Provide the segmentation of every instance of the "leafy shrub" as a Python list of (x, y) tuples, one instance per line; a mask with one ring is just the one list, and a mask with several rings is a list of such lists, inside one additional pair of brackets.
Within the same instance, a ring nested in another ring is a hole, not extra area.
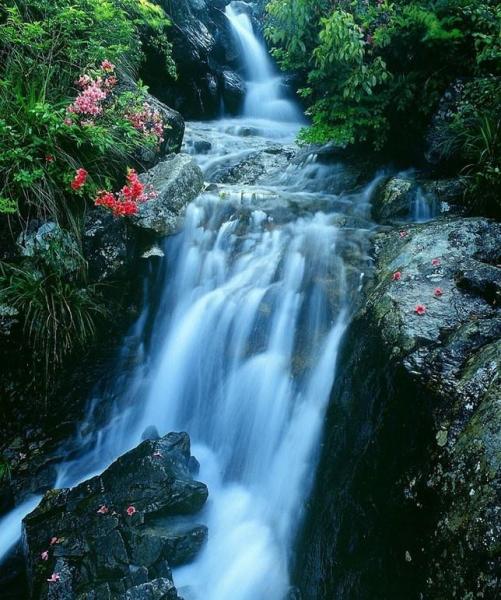
[[(273, 45), (273, 52), (282, 69), (295, 70), (304, 83), (299, 92), (305, 99), (312, 124), (300, 134), (306, 142), (336, 142), (342, 144), (369, 144), (377, 150), (388, 149), (400, 156), (421, 145), (439, 102), (445, 91), (455, 79), (491, 78), (498, 91), (501, 62), (501, 5), (494, 0), (396, 0), (392, 2), (388, 0), (270, 0), (267, 5), (266, 35)], [(470, 97), (468, 112), (462, 109), (444, 137), (449, 139), (451, 145), (463, 147), (460, 159), (469, 177), (471, 196), (485, 186), (499, 189), (499, 109), (486, 111), (480, 106), (482, 99)]]
[(499, 28), (501, 10), (496, 2), (465, 0), (416, 0), (411, 2), (379, 0), (366, 1), (292, 0), (288, 2), (272, 0), (266, 5), (268, 14), (266, 34), (274, 46), (274, 53), (282, 68), (298, 70), (306, 84), (300, 93), (307, 99), (313, 127), (302, 135), (309, 141), (335, 140), (342, 143), (371, 142), (378, 150), (404, 134), (415, 144), (414, 136), (421, 136), (443, 92), (456, 76), (476, 73), (483, 68), (499, 68)]

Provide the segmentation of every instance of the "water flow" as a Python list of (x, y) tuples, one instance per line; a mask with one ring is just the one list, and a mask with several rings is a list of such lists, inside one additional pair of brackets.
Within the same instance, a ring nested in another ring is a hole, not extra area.
[[(190, 149), (210, 181), (227, 181), (189, 205), (182, 233), (166, 241), (164, 267), (142, 315), (126, 340), (111, 386), (97, 387), (87, 420), (71, 449), (80, 446), (81, 457), (60, 467), (58, 486), (71, 486), (104, 469), (115, 457), (139, 443), (143, 430), (152, 424), (163, 434), (173, 429), (189, 432), (202, 469), (198, 478), (208, 484), (210, 495), (206, 510), (196, 517), (209, 525), (209, 542), (194, 564), (176, 570), (174, 579), (186, 600), (283, 600), (290, 587), (288, 570), (295, 535), (311, 485), (322, 435), (322, 425), (335, 373), (337, 351), (368, 264), (369, 202), (375, 183), (352, 192), (349, 173), (339, 164), (323, 165), (314, 154), (301, 156), (292, 144), (298, 125), (251, 119), (188, 124), (186, 149)], [(94, 410), (100, 405), (116, 405), (106, 426), (96, 431)], [(258, 168), (252, 184), (230, 183), (236, 175), (239, 182), (255, 159)], [(267, 85), (267, 67), (264, 61), (255, 72), (257, 81)], [(19, 521), (25, 508), (8, 519), (17, 526), (10, 538), (18, 535)], [(229, 7), (229, 15), (243, 27), (246, 22)], [(204, 154), (196, 154), (196, 147), (211, 148)], [(277, 108), (276, 99), (270, 91), (270, 106)]]
[(226, 15), (230, 22), (235, 36), (239, 44), (247, 80), (247, 91), (244, 106), (244, 116), (248, 117), (269, 119), (280, 121), (299, 122), (303, 120), (302, 114), (294, 103), (284, 97), (285, 85), (282, 78), (276, 72), (272, 62), (265, 48), (255, 35), (249, 15), (235, 3), (231, 3), (226, 8)]

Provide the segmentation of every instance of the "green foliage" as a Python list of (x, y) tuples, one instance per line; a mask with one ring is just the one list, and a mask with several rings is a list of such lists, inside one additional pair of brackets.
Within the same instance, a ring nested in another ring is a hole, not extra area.
[(47, 263), (38, 262), (35, 264), (28, 263), (19, 267), (6, 264), (0, 265), (0, 301), (17, 309), (22, 317), (24, 325), (24, 332), (33, 352), (35, 359), (42, 363), (47, 381), (66, 356), (78, 348), (83, 347), (94, 337), (97, 319), (107, 314), (100, 298), (97, 285), (84, 285), (82, 281), (73, 279), (63, 272)]
[(412, 2), (299, 0), (271, 0), (267, 5), (268, 19), (266, 34), (275, 47), (274, 54), (283, 68), (297, 70), (302, 73), (306, 84), (303, 94), (308, 99), (313, 123), (312, 131), (302, 135), (307, 139), (324, 139), (327, 134), (335, 140), (349, 143), (369, 141), (378, 149), (405, 129), (407, 134), (422, 132), (443, 91), (457, 75), (475, 74), (482, 65), (495, 63), (500, 58), (499, 43), (500, 8), (494, 2), (416, 0)]
[[(13, 229), (25, 228), (34, 217), (43, 220), (49, 219), (72, 233), (72, 238), (79, 242), (85, 209), (96, 197), (98, 190), (121, 187), (129, 165), (140, 155), (143, 147), (159, 143), (157, 138), (146, 135), (135, 127), (128, 112), (143, 105), (146, 89), (129, 85), (127, 78), (136, 76), (148, 48), (165, 58), (165, 68), (171, 77), (176, 77), (167, 35), (171, 23), (161, 6), (150, 0), (4, 0), (0, 5), (0, 219), (17, 220)], [(105, 313), (97, 287), (87, 284), (85, 277), (86, 266), (80, 257), (78, 272), (66, 272), (63, 261), (56, 256), (54, 261), (27, 259), (20, 264), (2, 266), (0, 270), (0, 300), (17, 309), (23, 317), (25, 336), (37, 364), (42, 362), (47, 376), (76, 348), (84, 346), (94, 335), (96, 321)], [(118, 81), (111, 85), (95, 119), (67, 111), (81, 91), (76, 81), (84, 74), (101, 82), (107, 78), (101, 64), (105, 59), (117, 65), (113, 75)], [(89, 172), (85, 184), (72, 190), (71, 184), (78, 168)]]
[(465, 84), (458, 104), (451, 111), (450, 117), (440, 127), (436, 133), (438, 139), (437, 143), (442, 159), (458, 162), (463, 166), (463, 171), (469, 184), (465, 199), (470, 208), (475, 211), (495, 215), (501, 213), (501, 87), (497, 78), (488, 77), (475, 79)]
[[(396, 153), (417, 146), (424, 136), (439, 102), (445, 91), (456, 78), (499, 77), (501, 65), (501, 5), (494, 0), (368, 0), (268, 0), (266, 35), (273, 45), (273, 52), (282, 69), (296, 71), (305, 84), (299, 92), (307, 103), (313, 125), (302, 132), (301, 139), (310, 142), (334, 141), (343, 144), (370, 144), (377, 150), (390, 147)], [(486, 121), (482, 109), (473, 109), (477, 125), (470, 131), (473, 121), (458, 119), (453, 137), (471, 149), (463, 153), (464, 164), (482, 164), (491, 177), (496, 178), (496, 167), (486, 167), (485, 157), (497, 150), (496, 135), (498, 118), (493, 111)], [(477, 141), (490, 137), (489, 150), (481, 150), (481, 144), (471, 140), (472, 130)]]

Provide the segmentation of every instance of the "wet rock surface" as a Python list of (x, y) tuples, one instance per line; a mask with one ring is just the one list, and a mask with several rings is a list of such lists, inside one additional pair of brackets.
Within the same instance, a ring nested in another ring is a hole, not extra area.
[(71, 489), (48, 491), (39, 506), (23, 520), (23, 542), (28, 569), (28, 578), (33, 598), (124, 599), (178, 599), (172, 579), (171, 567), (192, 560), (206, 541), (208, 529), (195, 523), (192, 516), (200, 510), (209, 495), (205, 485), (193, 479), (189, 437), (183, 433), (171, 433), (157, 440), (147, 440), (117, 460), (101, 474)]
[(500, 258), (501, 225), (481, 218), (459, 219), (442, 220), (381, 234), (376, 239), (376, 282), (369, 294), (366, 311), (371, 326), (378, 331), (393, 364), (402, 368), (430, 399), (434, 441), (429, 469), (423, 472), (420, 483), (424, 494), (431, 490), (438, 500), (437, 518), (428, 542), (427, 598), (458, 597), (495, 598), (501, 557), (498, 544), (501, 533), (501, 517), (499, 510), (501, 495), (501, 388), (499, 369), (501, 363)]
[(158, 57), (150, 56), (145, 69), (145, 77), (154, 94), (188, 118), (213, 117), (221, 113), (221, 100), (224, 100), (226, 111), (234, 112), (239, 108), (242, 98), (239, 70), (239, 50), (224, 12), (229, 0), (179, 0), (172, 2), (165, 0), (163, 4), (173, 23), (169, 36), (173, 44), (173, 57), (177, 67), (178, 77), (175, 81), (167, 78), (157, 69)]
[(139, 177), (144, 184), (153, 186), (156, 196), (140, 206), (139, 213), (131, 218), (134, 225), (147, 231), (162, 235), (169, 235), (176, 232), (181, 222), (186, 207), (202, 190), (204, 183), (202, 171), (198, 166), (189, 156), (181, 154), (170, 156)]

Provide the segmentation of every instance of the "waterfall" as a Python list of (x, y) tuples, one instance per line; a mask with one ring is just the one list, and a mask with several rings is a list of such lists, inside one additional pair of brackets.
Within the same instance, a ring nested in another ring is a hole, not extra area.
[[(351, 192), (350, 174), (339, 164), (322, 164), (313, 153), (288, 160), (300, 118), (298, 108), (280, 96), (280, 82), (264, 49), (253, 33), (249, 17), (230, 5), (226, 12), (241, 43), (249, 84), (244, 118), (210, 123), (188, 123), (185, 146), (204, 169), (206, 180), (213, 181), (254, 154), (263, 160), (263, 177), (253, 185), (223, 184), (215, 191), (205, 192), (188, 207), (183, 231), (165, 241), (163, 268), (158, 282), (148, 291), (145, 309), (124, 342), (111, 385), (96, 385), (86, 421), (77, 437), (69, 442), (74, 460), (60, 466), (57, 486), (71, 486), (102, 470), (119, 455), (137, 444), (146, 428), (153, 425), (162, 434), (174, 430), (188, 431), (201, 468), (199, 479), (209, 485), (209, 502), (199, 518), (209, 526), (209, 542), (195, 563), (175, 570), (174, 580), (185, 600), (284, 600), (290, 589), (289, 567), (295, 537), (315, 474), (324, 418), (335, 373), (337, 352), (361, 287), (360, 283), (369, 264), (370, 200), (375, 183)], [(108, 423), (101, 428), (93, 427), (95, 407), (114, 405)], [(10, 514), (13, 539), (19, 534), (21, 514)], [(205, 140), (206, 153), (196, 153), (194, 140)], [(280, 144), (288, 149), (281, 155)]]
[(242, 59), (245, 70), (247, 91), (244, 106), (244, 116), (254, 118), (269, 119), (277, 121), (300, 122), (304, 120), (302, 113), (293, 102), (284, 97), (285, 85), (282, 78), (276, 73), (274, 66), (265, 48), (255, 35), (250, 17), (246, 12), (238, 8), (238, 4), (232, 3), (226, 7), (226, 15), (230, 22), (235, 36), (240, 46)]

